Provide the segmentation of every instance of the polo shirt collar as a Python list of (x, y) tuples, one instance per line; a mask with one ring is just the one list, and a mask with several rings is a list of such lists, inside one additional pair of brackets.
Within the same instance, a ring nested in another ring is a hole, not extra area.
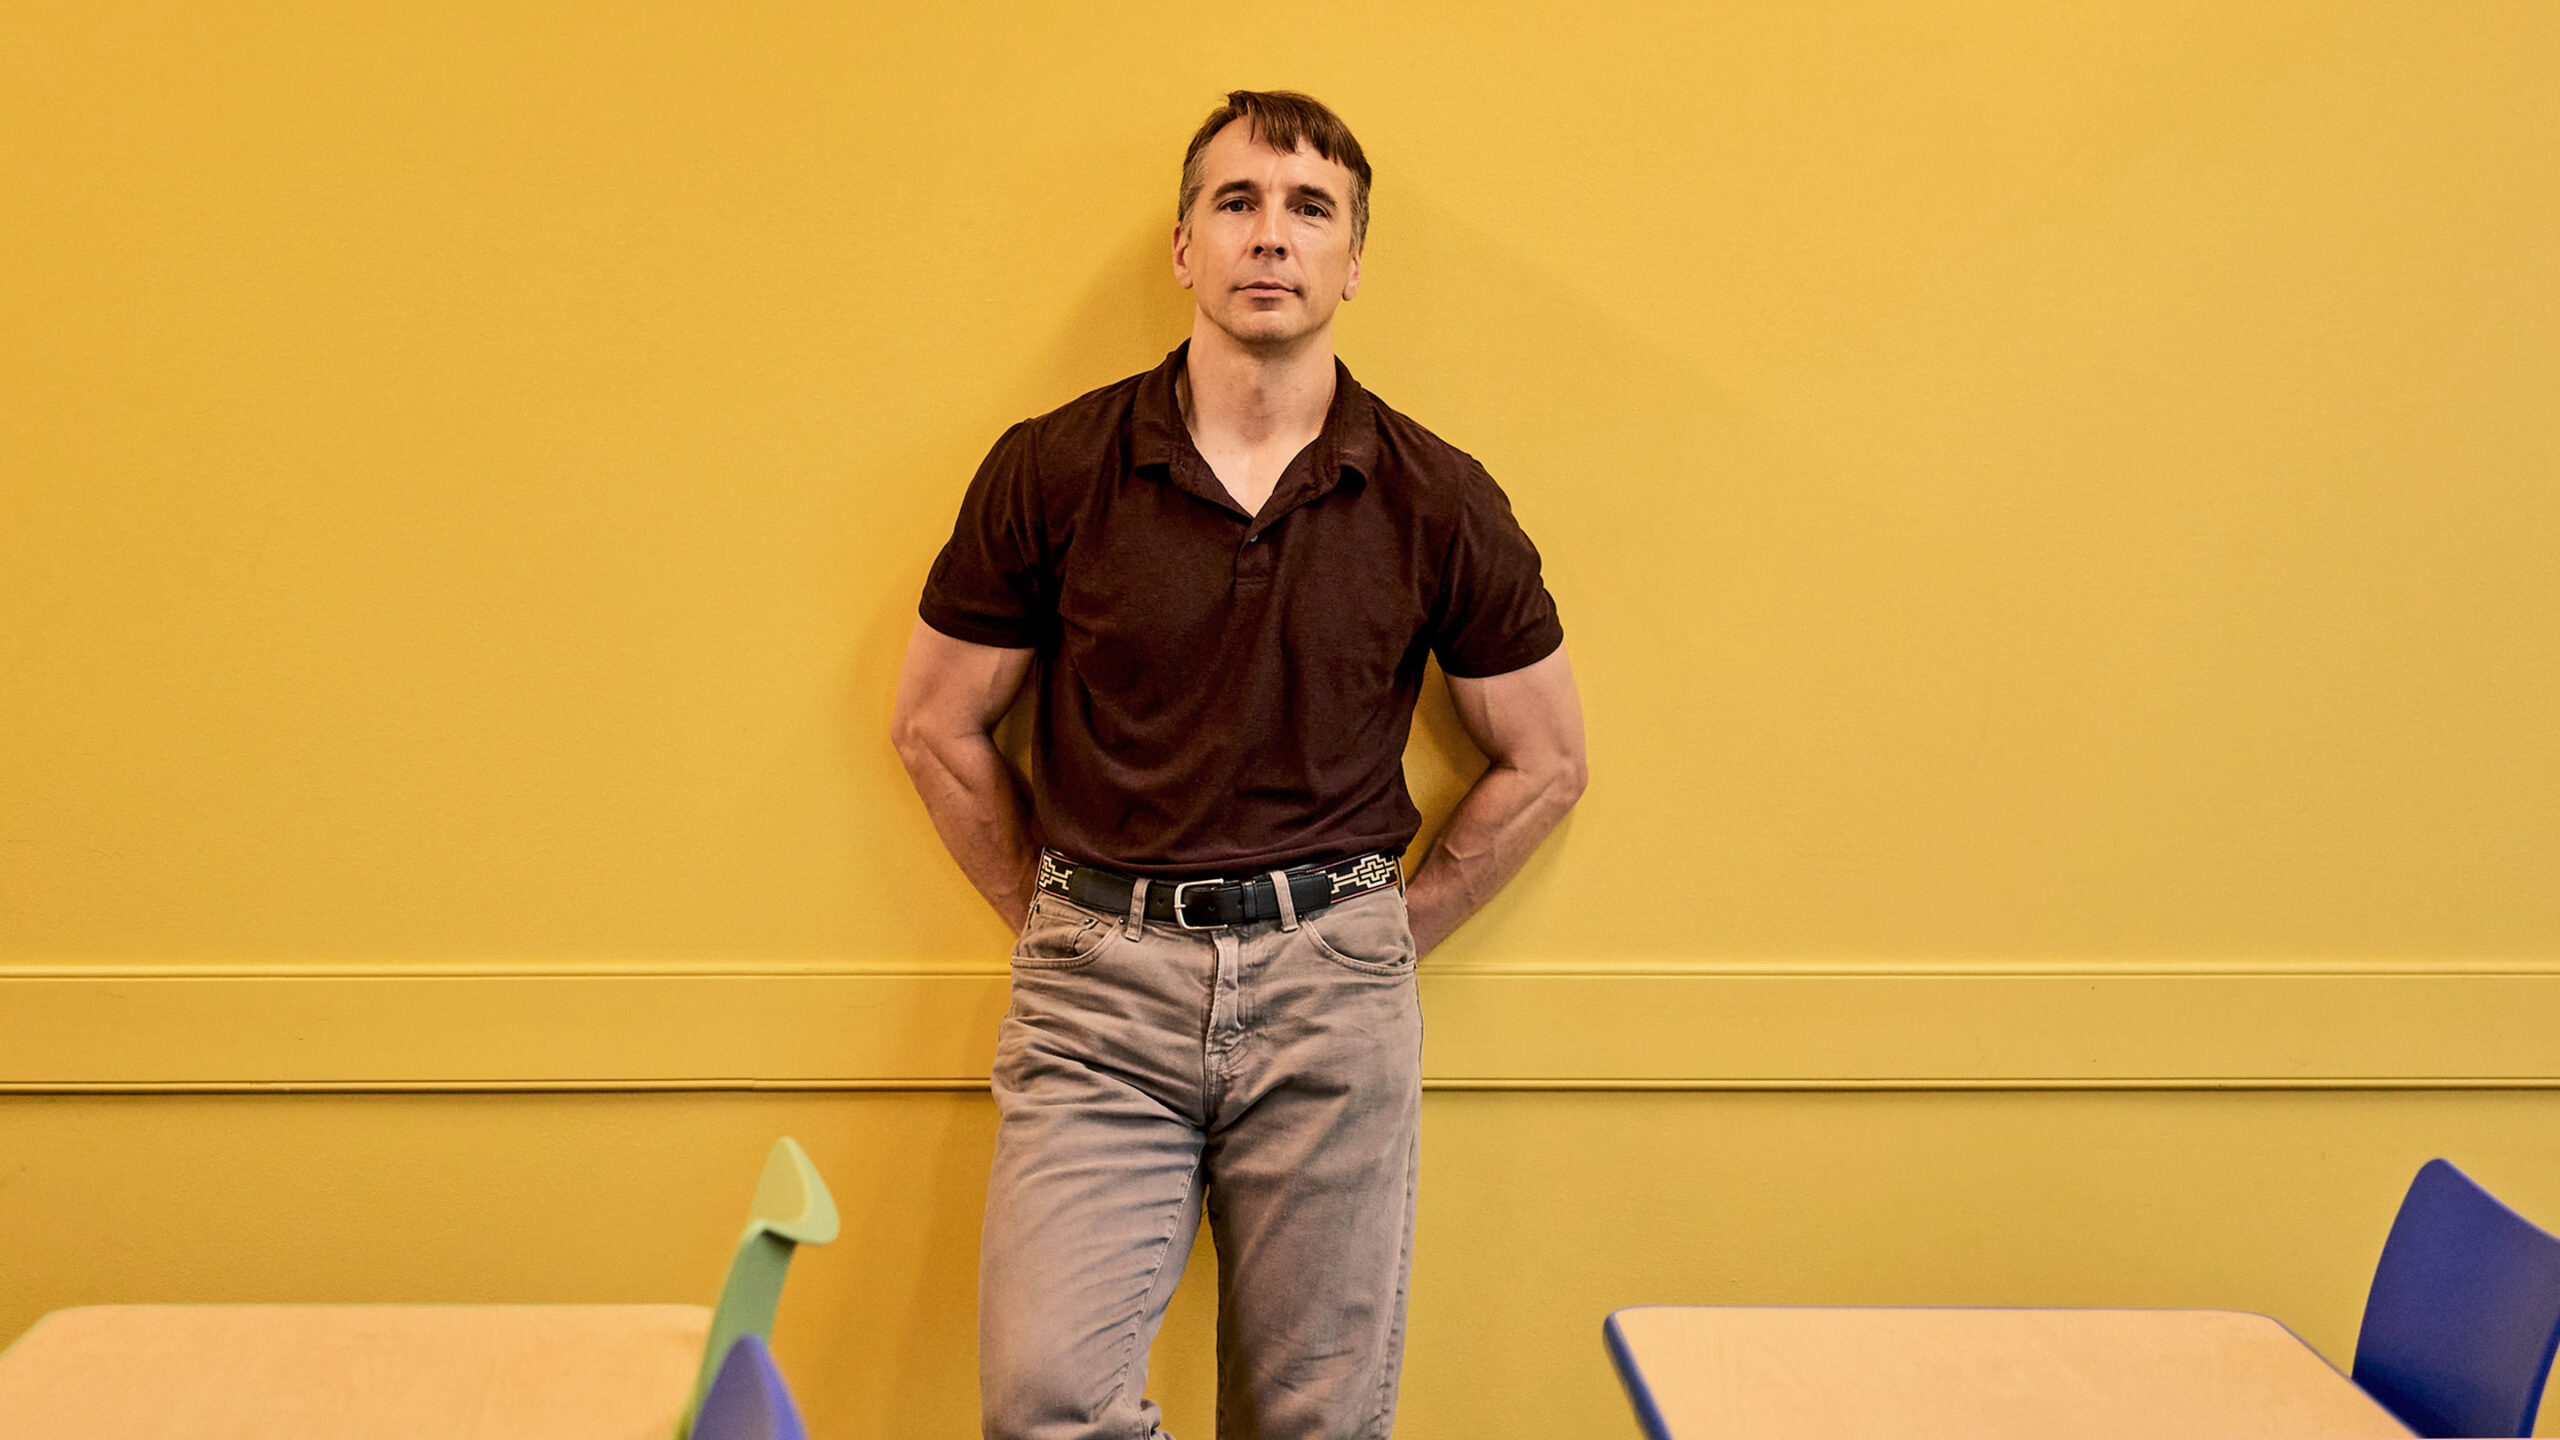
[[(1196, 448), (1182, 420), (1175, 382), (1187, 358), (1188, 340), (1174, 348), (1160, 365), (1140, 378), (1132, 419), (1130, 460), (1134, 467), (1165, 467), (1177, 482), (1205, 482), (1204, 498), (1233, 507)], [(1303, 503), (1335, 488), (1346, 470), (1369, 480), (1376, 466), (1378, 441), (1371, 399), (1337, 356), (1334, 391), (1322, 429), (1312, 448), (1312, 474), (1291, 489), (1307, 490), (1282, 501), (1285, 506)]]

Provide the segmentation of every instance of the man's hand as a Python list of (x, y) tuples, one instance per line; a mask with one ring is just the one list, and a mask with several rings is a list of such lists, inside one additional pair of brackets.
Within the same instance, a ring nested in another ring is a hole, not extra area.
[(1561, 647), (1545, 658), (1514, 672), (1478, 679), (1449, 678), (1449, 687), (1461, 725), (1491, 762), (1437, 835), (1407, 890), (1408, 909), (1417, 950), (1426, 954), (1505, 885), (1584, 791), (1587, 777), (1581, 709), (1568, 658)]
[(967, 877), (1010, 928), (1022, 928), (1032, 893), (1037, 849), (1025, 811), (1023, 783), (994, 742), (992, 732), (1011, 705), (1028, 672), (1034, 650), (989, 647), (951, 638), (919, 620), (912, 629), (897, 689), (891, 739), (942, 840)]

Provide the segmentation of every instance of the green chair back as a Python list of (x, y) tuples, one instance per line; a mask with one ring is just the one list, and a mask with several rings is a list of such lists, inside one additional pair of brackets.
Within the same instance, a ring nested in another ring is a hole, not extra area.
[(794, 1249), (801, 1244), (824, 1244), (836, 1239), (840, 1223), (833, 1199), (817, 1170), (794, 1140), (784, 1136), (772, 1146), (755, 1193), (749, 1221), (738, 1245), (716, 1306), (698, 1376), (678, 1430), (679, 1440), (690, 1436), (701, 1404), (734, 1340), (750, 1333), (767, 1342)]

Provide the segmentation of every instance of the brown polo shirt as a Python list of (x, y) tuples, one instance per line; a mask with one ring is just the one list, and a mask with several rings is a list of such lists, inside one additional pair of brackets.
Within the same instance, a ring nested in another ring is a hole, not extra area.
[(1257, 516), (1238, 508), (1188, 437), (1174, 389), (1187, 344), (1157, 367), (1007, 430), (979, 470), (926, 585), (919, 613), (936, 631), (980, 645), (1038, 650), (1032, 788), (1043, 838), (1068, 856), (1143, 875), (1176, 876), (1254, 872), (1410, 844), (1420, 824), (1400, 764), (1428, 654), (1453, 676), (1483, 677), (1521, 668), (1556, 650), (1563, 634), (1534, 550), (1497, 485), (1473, 459), (1368, 394), (1337, 361), (1335, 392), (1320, 437), (1294, 458)]

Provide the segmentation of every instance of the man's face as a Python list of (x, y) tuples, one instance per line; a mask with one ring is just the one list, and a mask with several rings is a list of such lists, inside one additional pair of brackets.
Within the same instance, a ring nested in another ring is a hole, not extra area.
[(1361, 268), (1351, 228), (1352, 175), (1347, 168), (1304, 147), (1286, 154), (1248, 137), (1248, 122), (1239, 118), (1220, 131), (1201, 154), (1202, 184), (1186, 222), (1177, 224), (1173, 239), (1174, 270), (1206, 319), (1249, 348), (1280, 348), (1328, 327), (1337, 304), (1354, 296)]

